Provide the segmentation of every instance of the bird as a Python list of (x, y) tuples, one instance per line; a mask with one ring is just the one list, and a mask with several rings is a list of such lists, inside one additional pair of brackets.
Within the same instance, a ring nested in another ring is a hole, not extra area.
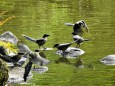
[(81, 37), (75, 33), (73, 31), (72, 35), (73, 33), (73, 39), (77, 44), (78, 49), (82, 43), (82, 42), (87, 41), (89, 41), (89, 39), (85, 39)]
[(46, 48), (42, 46), (46, 43), (47, 40), (47, 37), (51, 35), (45, 34), (44, 34), (42, 38), (38, 39), (35, 39), (30, 37), (23, 34), (21, 35), (23, 36), (28, 40), (32, 41), (38, 44), (40, 50), (41, 45), (44, 49)]
[(69, 23), (65, 23), (65, 25), (69, 26), (73, 26), (73, 32), (77, 34), (82, 35), (83, 32), (82, 27), (86, 29), (87, 32), (89, 32), (88, 28), (84, 20), (81, 20), (75, 23), (76, 24)]
[(19, 53), (21, 52), (17, 53), (17, 54), (12, 56), (6, 55), (0, 55), (0, 58), (7, 62), (11, 62), (15, 64), (16, 63), (21, 59), (22, 55), (24, 55), (24, 53)]
[(29, 55), (29, 61), (25, 67), (25, 69), (24, 76), (23, 76), (25, 83), (27, 80), (27, 78), (33, 64), (38, 64), (36, 65), (42, 66), (50, 63), (50, 61), (43, 58), (39, 55), (39, 50), (35, 50), (34, 52), (30, 52)]
[(24, 73), (23, 78), (26, 83), (27, 79), (27, 78), (31, 69), (33, 63), (30, 61), (29, 61), (25, 67), (25, 69)]
[(74, 43), (75, 42), (71, 42), (71, 43), (60, 44), (56, 44), (52, 47), (55, 48), (55, 46), (58, 50), (62, 50), (64, 52), (70, 45)]

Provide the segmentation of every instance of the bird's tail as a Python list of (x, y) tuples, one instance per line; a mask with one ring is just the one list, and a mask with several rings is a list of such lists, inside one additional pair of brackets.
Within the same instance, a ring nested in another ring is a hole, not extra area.
[(84, 39), (84, 41), (89, 41), (89, 39)]
[(65, 25), (70, 26), (74, 26), (74, 24), (70, 23), (65, 23)]
[(30, 37), (23, 34), (21, 35), (23, 36), (28, 40), (35, 42), (37, 41), (35, 39)]

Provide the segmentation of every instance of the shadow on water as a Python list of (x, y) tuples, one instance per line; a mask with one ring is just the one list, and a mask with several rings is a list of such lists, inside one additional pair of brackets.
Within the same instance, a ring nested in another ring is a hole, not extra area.
[(39, 53), (41, 57), (46, 58), (47, 58), (46, 53), (45, 55), (44, 51), (40, 51), (40, 53)]
[(70, 62), (67, 58), (63, 57), (60, 57), (59, 59), (54, 62), (58, 64), (59, 63), (63, 63), (70, 64)]
[(84, 61), (79, 57), (75, 63), (74, 65), (76, 68), (83, 69), (84, 67)]

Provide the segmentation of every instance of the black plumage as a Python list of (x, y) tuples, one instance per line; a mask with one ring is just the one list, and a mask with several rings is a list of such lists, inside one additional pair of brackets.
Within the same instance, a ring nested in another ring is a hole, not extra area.
[(11, 62), (15, 64), (16, 63), (20, 60), (23, 54), (24, 53), (19, 53), (13, 56), (5, 55), (0, 55), (0, 58), (5, 61), (7, 62)]
[(71, 43), (59, 44), (55, 44), (53, 48), (55, 47), (59, 50), (62, 50), (64, 52), (72, 43), (73, 45), (73, 42)]
[(6, 49), (2, 46), (0, 46), (0, 54), (5, 55), (6, 55)]
[(23, 76), (25, 83), (27, 80), (27, 78), (30, 71), (33, 63), (30, 61), (29, 61), (25, 67), (25, 68), (24, 76)]

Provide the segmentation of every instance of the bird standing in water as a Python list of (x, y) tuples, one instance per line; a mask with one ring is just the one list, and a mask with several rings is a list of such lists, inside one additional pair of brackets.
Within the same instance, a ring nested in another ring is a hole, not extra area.
[(75, 33), (73, 31), (72, 35), (73, 33), (73, 39), (77, 44), (78, 49), (82, 43), (82, 42), (86, 41), (90, 41), (87, 39), (85, 39), (81, 37)]
[(87, 32), (89, 32), (88, 28), (85, 22), (83, 21), (85, 20), (80, 20), (82, 21), (79, 21), (74, 24), (69, 23), (65, 23), (65, 25), (69, 26), (73, 26), (73, 32), (77, 34), (78, 35), (82, 35), (83, 32), (82, 27), (86, 29)]
[(51, 35), (45, 34), (44, 34), (42, 38), (38, 39), (35, 39), (30, 37), (23, 34), (22, 34), (26, 39), (34, 42), (38, 44), (40, 50), (41, 45), (43, 48), (46, 48), (42, 46), (46, 43), (47, 40), (47, 37)]

